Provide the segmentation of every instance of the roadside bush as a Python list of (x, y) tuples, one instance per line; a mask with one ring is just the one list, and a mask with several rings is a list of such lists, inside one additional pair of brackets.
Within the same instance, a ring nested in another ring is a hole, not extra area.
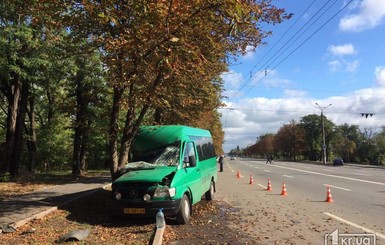
[(8, 173), (4, 173), (6, 174), (1, 174), (0, 177), (0, 182), (9, 182), (10, 181), (11, 175)]

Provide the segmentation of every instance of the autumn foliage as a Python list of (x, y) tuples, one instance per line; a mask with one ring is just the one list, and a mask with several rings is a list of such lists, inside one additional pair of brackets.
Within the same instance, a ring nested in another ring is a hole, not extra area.
[[(12, 170), (10, 175), (17, 175), (20, 158), (15, 152), (21, 147), (23, 127), (18, 127), (17, 122), (21, 124), (26, 121), (26, 114), (31, 122), (37, 119), (32, 117), (36, 110), (29, 98), (38, 98), (35, 103), (43, 103), (48, 98), (48, 108), (59, 108), (47, 115), (55, 116), (56, 111), (66, 118), (69, 126), (75, 131), (75, 136), (68, 146), (73, 148), (71, 163), (75, 175), (86, 167), (85, 161), (89, 148), (90, 138), (103, 138), (108, 149), (106, 153), (112, 174), (129, 160), (129, 153), (132, 141), (140, 125), (149, 124), (183, 124), (210, 129), (214, 136), (217, 152), (222, 152), (223, 133), (217, 108), (221, 106), (223, 85), (220, 77), (234, 57), (260, 45), (270, 32), (261, 28), (262, 23), (276, 24), (290, 17), (283, 10), (272, 5), (270, 0), (260, 1), (213, 0), (207, 1), (134, 1), (130, 0), (74, 1), (62, 1), (40, 0), (22, 2), (9, 0), (1, 4), (2, 12), (1, 17), (2, 29), (22, 27), (34, 33), (24, 47), (29, 51), (39, 46), (39, 52), (31, 53), (16, 49), (12, 51), (22, 59), (35, 57), (42, 58), (47, 63), (32, 69), (21, 66), (13, 72), (6, 70), (2, 71), (0, 90), (4, 96), (0, 98), (8, 105), (0, 116), (7, 122), (3, 148), (7, 155), (0, 163), (2, 173)], [(36, 131), (47, 126), (43, 120), (29, 128), (35, 142), (39, 140)], [(3, 36), (17, 43), (17, 37), (1, 32)], [(42, 75), (36, 79), (31, 79), (30, 72)], [(50, 125), (49, 130), (58, 130), (58, 125)], [(51, 97), (54, 91), (59, 93), (60, 98)], [(102, 69), (90, 72), (95, 66)], [(22, 65), (16, 61), (13, 66)], [(39, 41), (37, 46), (31, 41)], [(104, 124), (98, 123), (102, 117)], [(18, 18), (12, 19), (17, 14)]]

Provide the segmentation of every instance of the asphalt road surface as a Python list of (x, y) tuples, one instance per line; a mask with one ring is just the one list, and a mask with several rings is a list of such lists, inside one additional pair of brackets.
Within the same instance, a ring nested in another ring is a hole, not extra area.
[[(246, 216), (251, 224), (258, 224), (244, 230), (264, 238), (266, 243), (301, 244), (325, 244), (324, 240), (327, 239), (328, 244), (370, 244), (371, 234), (375, 234), (378, 244), (385, 244), (385, 169), (348, 165), (338, 167), (292, 162), (273, 161), (273, 164), (266, 164), (266, 160), (260, 160), (241, 158), (234, 160), (226, 157), (224, 173), (219, 173), (217, 192), (217, 197), (229, 203), (241, 211), (240, 215)], [(366, 233), (361, 240), (354, 240), (349, 234), (360, 234)], [(330, 192), (333, 202), (326, 202), (327, 196), (327, 186), (331, 187)], [(265, 191), (270, 178), (273, 191)], [(288, 196), (282, 196), (283, 182), (285, 185)], [(235, 177), (239, 170), (240, 178)], [(252, 175), (252, 184), (249, 183)]]

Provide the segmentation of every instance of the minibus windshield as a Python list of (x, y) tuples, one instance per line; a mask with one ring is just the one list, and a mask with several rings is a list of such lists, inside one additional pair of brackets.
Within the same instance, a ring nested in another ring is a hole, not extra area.
[[(179, 162), (179, 155), (180, 153), (179, 148), (179, 144), (172, 144), (174, 145), (169, 145), (164, 147), (149, 151), (146, 152), (134, 153), (132, 158), (133, 162), (144, 162), (149, 164), (145, 167), (163, 166), (177, 166)], [(143, 166), (139, 166), (144, 168), (143, 164), (139, 164)]]

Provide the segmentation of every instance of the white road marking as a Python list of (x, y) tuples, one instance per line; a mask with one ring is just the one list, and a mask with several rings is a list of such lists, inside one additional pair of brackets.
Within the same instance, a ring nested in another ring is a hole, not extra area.
[(385, 186), (385, 183), (372, 181), (365, 180), (348, 177), (335, 175), (327, 174), (316, 172), (299, 169), (287, 167), (275, 165), (272, 166), (275, 167), (287, 169), (293, 170), (301, 172), (324, 176), (337, 178), (351, 180), (359, 182), (367, 183), (372, 184), (380, 185)]
[(344, 190), (347, 191), (353, 191), (349, 189), (336, 186), (327, 184), (324, 184), (324, 186), (334, 187), (333, 188)]
[(368, 233), (370, 233), (374, 234), (378, 237), (385, 239), (385, 235), (374, 231), (365, 227), (359, 225), (344, 219), (335, 215), (331, 214), (327, 212), (324, 212), (324, 214), (330, 217), (335, 219), (352, 226), (363, 230), (364, 231)]
[(282, 176), (289, 178), (295, 178), (293, 176), (285, 175)]
[(255, 166), (256, 170), (257, 169), (259, 168)]
[(353, 175), (366, 176), (373, 176), (369, 174), (358, 173), (353, 173)]
[(263, 170), (266, 172), (272, 172), (269, 170)]
[(263, 188), (263, 189), (267, 189), (267, 187), (261, 184), (259, 184), (257, 185)]

